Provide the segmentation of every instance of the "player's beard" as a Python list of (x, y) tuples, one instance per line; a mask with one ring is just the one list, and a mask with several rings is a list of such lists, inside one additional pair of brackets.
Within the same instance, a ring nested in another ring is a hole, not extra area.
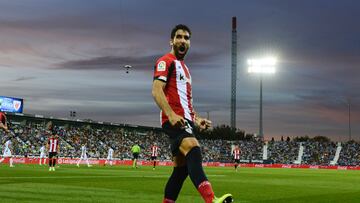
[(189, 48), (188, 46), (184, 45), (178, 45), (180, 46), (175, 46), (174, 48), (175, 54), (178, 59), (183, 59), (187, 53), (187, 52)]

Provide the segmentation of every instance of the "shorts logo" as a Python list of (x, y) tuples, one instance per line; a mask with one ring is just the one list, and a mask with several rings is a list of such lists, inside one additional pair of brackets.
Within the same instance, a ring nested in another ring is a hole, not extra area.
[(165, 71), (166, 69), (166, 62), (164, 61), (160, 61), (157, 66), (157, 71)]
[(189, 134), (193, 134), (193, 130), (191, 126), (188, 122), (185, 122), (185, 131), (189, 133)]

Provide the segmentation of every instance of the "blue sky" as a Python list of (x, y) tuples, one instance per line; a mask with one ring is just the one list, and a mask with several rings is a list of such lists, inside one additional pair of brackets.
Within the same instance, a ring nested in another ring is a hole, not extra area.
[[(348, 120), (346, 99), (350, 97), (352, 110), (352, 134), (355, 139), (360, 140), (360, 80), (360, 29), (358, 25), (360, 2), (347, 0), (341, 1), (311, 0), (299, 1), (256, 1), (222, 1), (204, 0), (194, 1), (144, 0), (88, 1), (28, 0), (24, 1), (0, 1), (0, 80), (2, 84), (0, 95), (24, 98), (25, 102), (24, 112), (49, 116), (68, 117), (71, 110), (77, 111), (78, 118), (153, 126), (159, 126), (159, 112), (151, 96), (152, 72), (155, 60), (170, 50), (169, 45), (170, 31), (173, 26), (179, 23), (187, 24), (192, 30), (191, 49), (185, 61), (191, 70), (193, 80), (194, 106), (204, 117), (208, 111), (215, 125), (230, 123), (230, 113), (231, 17), (237, 16), (238, 36), (237, 126), (250, 133), (258, 132), (259, 92), (259, 77), (246, 73), (246, 58), (270, 54), (276, 55), (279, 61), (277, 74), (264, 77), (264, 131), (266, 138), (283, 136), (324, 135), (336, 140), (346, 140), (348, 136)], [(126, 64), (131, 64), (133, 68), (128, 75), (122, 67)]]

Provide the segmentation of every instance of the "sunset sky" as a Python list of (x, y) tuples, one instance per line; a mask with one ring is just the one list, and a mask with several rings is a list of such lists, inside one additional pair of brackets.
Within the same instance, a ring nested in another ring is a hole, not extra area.
[[(31, 0), (21, 1), (1, 0), (0, 5), (0, 95), (24, 98), (24, 113), (58, 117), (69, 117), (69, 111), (77, 111), (77, 118), (159, 127), (159, 111), (152, 98), (151, 91), (153, 68), (156, 59), (169, 51), (170, 32), (174, 25), (181, 23), (187, 25), (192, 29), (191, 48), (185, 61), (192, 73), (195, 110), (205, 117), (209, 111), (210, 118), (215, 125), (230, 124), (231, 32), (231, 18), (236, 15), (238, 28), (237, 127), (251, 133), (258, 133), (259, 107), (259, 76), (247, 73), (246, 59), (271, 54), (278, 58), (277, 74), (263, 76), (263, 108), (265, 138), (284, 136), (323, 135), (335, 140), (348, 140), (348, 98), (351, 104), (352, 137), (360, 141), (360, 1), (350, 0), (335, 1), (321, 0), (288, 1), (282, 0), (225, 0), (221, 1), (209, 0), (190, 1), (150, 0)], [(133, 68), (128, 72), (122, 67), (130, 63)]]

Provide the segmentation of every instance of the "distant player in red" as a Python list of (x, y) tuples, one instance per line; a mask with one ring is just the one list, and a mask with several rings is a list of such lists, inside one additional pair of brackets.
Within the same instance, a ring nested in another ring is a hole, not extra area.
[(158, 156), (158, 152), (159, 148), (156, 144), (156, 142), (151, 148), (151, 153), (152, 151), (151, 158), (152, 162), (153, 160), (153, 170), (155, 170), (157, 157)]
[(190, 47), (191, 30), (185, 25), (179, 24), (172, 29), (170, 41), (171, 51), (158, 59), (155, 65), (152, 92), (155, 101), (161, 110), (161, 124), (164, 131), (170, 138), (171, 148), (174, 166), (173, 171), (166, 185), (163, 203), (175, 203), (184, 182), (188, 175), (194, 185), (206, 203), (219, 203), (232, 201), (232, 195), (227, 194), (219, 198), (215, 197), (212, 187), (205, 174), (202, 165), (202, 156), (198, 140), (195, 137), (193, 131), (194, 125), (198, 126), (201, 131), (211, 127), (211, 121), (197, 116), (193, 108), (192, 89), (192, 78), (188, 67), (184, 62), (184, 58)]
[(7, 124), (7, 120), (6, 115), (2, 112), (0, 112), (0, 129), (2, 129), (6, 132), (10, 132), (9, 131)]
[(240, 154), (241, 152), (239, 147), (237, 146), (236, 145), (233, 151), (234, 163), (235, 163), (234, 165), (236, 172), (238, 167), (238, 166), (240, 162)]
[(57, 158), (57, 156), (59, 148), (59, 143), (58, 136), (57, 136), (55, 131), (54, 131), (52, 122), (50, 122), (47, 127), (50, 132), (50, 137), (48, 141), (48, 146), (47, 146), (49, 154), (49, 171), (55, 171), (55, 166)]

